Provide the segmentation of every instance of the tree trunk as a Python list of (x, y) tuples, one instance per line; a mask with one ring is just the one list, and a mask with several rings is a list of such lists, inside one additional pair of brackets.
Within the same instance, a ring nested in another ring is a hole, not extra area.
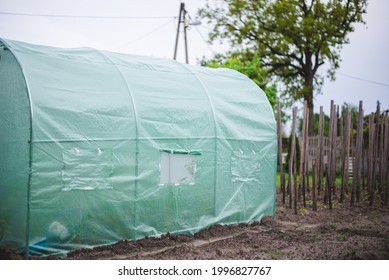
[(314, 136), (314, 111), (313, 96), (313, 92), (314, 76), (312, 60), (312, 55), (310, 51), (311, 50), (306, 50), (305, 53), (305, 60), (306, 64), (305, 69), (305, 75), (304, 79), (305, 79), (304, 97), (304, 101), (306, 101), (309, 112), (308, 117), (308, 135), (309, 137)]
[(313, 96), (313, 91), (310, 93), (311, 95), (310, 99), (307, 100), (308, 114), (308, 137), (314, 136), (314, 114), (313, 109), (314, 111)]

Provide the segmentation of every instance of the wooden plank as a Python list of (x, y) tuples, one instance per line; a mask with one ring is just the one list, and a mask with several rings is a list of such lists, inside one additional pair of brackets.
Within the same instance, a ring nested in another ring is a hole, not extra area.
[(285, 173), (283, 173), (281, 177), (281, 184), (283, 187), (283, 192), (282, 203), (285, 204), (285, 197), (286, 199), (285, 192), (286, 187), (285, 182), (286, 182), (285, 179)]
[(369, 139), (368, 160), (368, 173), (367, 186), (369, 197), (369, 204), (372, 205), (374, 200), (373, 189), (373, 163), (374, 157), (373, 159), (374, 153), (374, 127), (375, 129), (374, 122), (374, 113), (371, 113), (369, 117)]
[(306, 119), (307, 105), (307, 101), (304, 102), (303, 115), (303, 122), (301, 135), (300, 150), (300, 159), (299, 174), (298, 193), (298, 201), (301, 201), (302, 188), (303, 182), (303, 172), (305, 157), (305, 137)]
[[(304, 194), (306, 189), (307, 192), (311, 191), (309, 189), (309, 133), (308, 135), (309, 127), (309, 109), (307, 106), (306, 123), (306, 128), (305, 133), (306, 133), (305, 137), (306, 141), (305, 150), (305, 161), (304, 174), (306, 179), (305, 181), (306, 183), (303, 187)], [(305, 206), (305, 202), (304, 200), (304, 204)], [(313, 138), (312, 140), (314, 140)], [(305, 198), (304, 199), (305, 201)]]
[(381, 103), (377, 102), (377, 107), (375, 115), (374, 134), (373, 156), (372, 177), (372, 197), (370, 203), (371, 207), (374, 203), (376, 190), (377, 188), (377, 174), (378, 164), (377, 160), (378, 158), (379, 138), (380, 117), (381, 113), (380, 112), (380, 104)]
[(385, 191), (384, 204), (387, 205), (388, 205), (389, 185), (389, 118), (388, 111), (386, 111), (385, 120), (385, 142), (384, 146), (385, 146), (384, 150), (385, 162), (385, 171), (386, 176), (385, 183)]
[(349, 171), (350, 152), (350, 135), (352, 130), (351, 123), (351, 111), (348, 111), (347, 118), (347, 126), (346, 133), (347, 131), (346, 142), (346, 149), (347, 169), (346, 173), (347, 179), (346, 188), (346, 192), (348, 192), (349, 180), (350, 176)]
[(279, 165), (279, 171), (281, 180), (281, 185), (280, 187), (282, 195), (282, 201), (284, 205), (285, 203), (285, 187), (283, 179), (282, 181), (283, 175), (283, 166), (282, 143), (282, 132), (281, 111), (281, 107), (280, 102), (278, 102), (277, 107), (277, 123), (278, 141), (278, 145)]
[(303, 125), (304, 127), (304, 131), (303, 135), (304, 139), (304, 143), (303, 147), (304, 155), (303, 154), (304, 159), (302, 167), (302, 187), (303, 205), (305, 209), (306, 207), (306, 190), (308, 182), (308, 170), (309, 150), (309, 140), (308, 136), (309, 124), (309, 109), (306, 105), (304, 113), (304, 116), (305, 120)]
[(355, 151), (355, 177), (355, 194), (356, 200), (358, 203), (361, 199), (361, 182), (360, 177), (362, 169), (363, 151), (363, 103), (364, 102), (360, 101), (359, 108), (358, 116), (357, 131), (357, 135)]
[[(293, 109), (292, 130), (292, 139), (290, 157), (289, 168), (289, 172), (290, 180), (293, 176), (294, 174), (293, 170), (296, 168), (293, 168), (294, 166), (295, 153), (296, 143), (296, 123), (297, 111), (297, 107), (294, 107)], [(294, 185), (294, 206), (295, 214), (297, 214), (297, 187), (295, 183)], [(290, 201), (291, 203), (292, 194), (292, 190), (290, 193)]]
[(293, 175), (293, 166), (295, 155), (295, 151), (296, 141), (295, 137), (296, 123), (297, 111), (297, 107), (294, 107), (292, 110), (292, 117), (293, 115), (292, 122), (292, 139), (290, 155), (289, 162), (289, 178), (288, 182), (289, 190), (289, 205), (291, 209), (292, 207), (292, 183), (291, 183), (294, 176)]
[(324, 149), (323, 137), (324, 117), (323, 106), (320, 106), (319, 123), (318, 139), (317, 152), (317, 157), (318, 173), (317, 193), (320, 195), (322, 184), (324, 161), (324, 159), (323, 149)]
[(334, 105), (334, 114), (332, 140), (332, 160), (331, 165), (332, 163), (331, 170), (331, 176), (332, 194), (334, 198), (336, 194), (336, 186), (335, 182), (336, 176), (336, 163), (337, 159), (338, 141), (338, 126), (339, 106)]
[(342, 124), (341, 135), (342, 150), (341, 167), (342, 173), (341, 180), (340, 201), (342, 204), (344, 201), (346, 183), (348, 180), (348, 169), (349, 165), (348, 160), (348, 150), (347, 146), (348, 132), (348, 114), (349, 110), (347, 107), (343, 113), (341, 124)]
[(354, 137), (354, 123), (351, 119), (351, 130), (350, 145), (352, 160), (352, 169), (353, 167), (352, 174), (352, 180), (350, 194), (350, 205), (353, 206), (355, 200), (356, 186), (356, 159), (355, 161), (356, 155), (356, 137)]
[(385, 179), (384, 181), (385, 175), (385, 170), (384, 172), (385, 167), (385, 163), (384, 156), (385, 158), (384, 150), (385, 146), (384, 139), (384, 132), (385, 134), (384, 127), (384, 119), (385, 117), (383, 113), (380, 119), (380, 137), (379, 144), (380, 142), (379, 157), (380, 162), (379, 165), (379, 189), (381, 205), (384, 205), (384, 189)]
[(317, 211), (317, 198), (316, 193), (317, 183), (318, 169), (318, 165), (316, 164), (316, 160), (313, 160), (312, 163), (312, 173), (313, 177), (312, 188), (312, 207), (313, 211)]
[(336, 148), (337, 126), (337, 119), (336, 106), (332, 101), (332, 114), (330, 118), (331, 119), (330, 123), (331, 123), (330, 129), (331, 133), (330, 148), (330, 154), (331, 154), (329, 162), (328, 179), (329, 184), (328, 185), (328, 199), (329, 209), (332, 210), (332, 201), (334, 190), (336, 170)]
[[(297, 192), (298, 186), (297, 173), (298, 175), (297, 164), (297, 154), (296, 149), (297, 151), (297, 146), (296, 144), (294, 156), (293, 173), (294, 191), (294, 213), (297, 214), (297, 201), (298, 197)], [(296, 140), (296, 137), (295, 138)]]
[(292, 183), (293, 177), (290, 168), (291, 161), (293, 161), (293, 159), (294, 158), (290, 157), (289, 162), (288, 178), (287, 193), (289, 200), (289, 208), (292, 208)]
[(362, 149), (361, 164), (362, 168), (361, 177), (361, 181), (360, 183), (362, 191), (366, 191), (366, 185), (367, 175), (366, 168), (367, 158), (368, 150), (364, 148)]
[(329, 202), (331, 205), (331, 196), (332, 178), (331, 180), (332, 175), (332, 171), (333, 143), (333, 133), (334, 125), (333, 127), (334, 117), (334, 102), (335, 101), (331, 100), (330, 111), (330, 115), (329, 134), (328, 143), (329, 149), (327, 157), (326, 183), (325, 187), (324, 202), (327, 205)]
[[(341, 177), (340, 196), (340, 202), (342, 199), (342, 195), (344, 188), (345, 180), (346, 162), (345, 153), (345, 149), (342, 147), (345, 147), (345, 126), (346, 114), (344, 110), (340, 118), (340, 133), (341, 153)], [(345, 109), (348, 110), (348, 108)]]

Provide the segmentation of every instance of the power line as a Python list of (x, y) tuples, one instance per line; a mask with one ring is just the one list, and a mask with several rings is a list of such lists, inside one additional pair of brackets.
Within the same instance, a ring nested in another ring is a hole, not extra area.
[(120, 20), (127, 19), (167, 19), (167, 18), (171, 19), (175, 19), (177, 17), (175, 16), (105, 16), (83, 15), (71, 15), (49, 14), (40, 14), (22, 13), (4, 12), (0, 12), (0, 15), (17, 16), (39, 17), (43, 17), (62, 18), (69, 18), (90, 19), (116, 19)]
[(204, 28), (208, 30), (213, 31), (213, 28), (207, 26), (201, 25), (200, 27)]
[(156, 28), (141, 36), (129, 42), (118, 47), (113, 49), (113, 50), (117, 50), (134, 43), (148, 36), (157, 31), (163, 27), (167, 25), (173, 21), (175, 19), (170, 19), (170, 20), (164, 23)]
[(206, 45), (213, 55), (216, 55), (216, 52), (212, 49), (210, 45), (206, 40), (203, 35), (200, 31), (196, 25), (195, 28)]
[[(336, 71), (335, 74), (336, 75), (342, 76), (353, 79), (361, 81), (378, 85), (382, 86), (389, 87), (389, 84), (375, 81), (359, 77), (351, 75)], [(328, 69), (325, 68), (321, 69), (317, 69), (322, 72), (326, 72), (330, 70)]]
[(338, 75), (347, 77), (353, 79), (361, 81), (370, 83), (378, 85), (383, 86), (389, 87), (389, 84), (384, 83), (370, 80), (354, 76), (342, 73), (337, 72), (336, 74)]

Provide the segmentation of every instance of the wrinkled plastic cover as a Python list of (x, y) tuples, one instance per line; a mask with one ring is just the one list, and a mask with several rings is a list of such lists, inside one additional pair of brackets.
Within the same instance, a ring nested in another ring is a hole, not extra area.
[(3, 39), (1, 44), (0, 77), (1, 96), (0, 111), (0, 219), (5, 225), (1, 242), (22, 249), (28, 247), (30, 253), (51, 254), (81, 248), (113, 243), (119, 240), (134, 240), (149, 236), (158, 236), (164, 233), (192, 234), (216, 224), (250, 223), (275, 213), (276, 129), (274, 116), (264, 92), (246, 77), (233, 70), (189, 66), (172, 60), (115, 53), (86, 48), (78, 49), (63, 49), (32, 45)]

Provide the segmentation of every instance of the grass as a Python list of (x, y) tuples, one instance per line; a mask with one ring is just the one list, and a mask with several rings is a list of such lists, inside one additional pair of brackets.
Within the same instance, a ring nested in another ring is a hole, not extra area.
[[(277, 190), (279, 190), (281, 185), (281, 181), (280, 174), (278, 171), (276, 174), (276, 182)], [(340, 186), (341, 184), (341, 178), (339, 175), (335, 180), (335, 184), (336, 186)], [(309, 175), (309, 183), (311, 187), (312, 185), (313, 177), (311, 172)], [(289, 174), (284, 172), (285, 176), (285, 183), (287, 186), (288, 182)], [(296, 177), (297, 179), (297, 183), (299, 180), (299, 175), (297, 175)], [(322, 181), (325, 182), (325, 181), (326, 180)]]
[(270, 249), (268, 252), (269, 255), (271, 259), (276, 260), (285, 255), (285, 252), (281, 249)]

